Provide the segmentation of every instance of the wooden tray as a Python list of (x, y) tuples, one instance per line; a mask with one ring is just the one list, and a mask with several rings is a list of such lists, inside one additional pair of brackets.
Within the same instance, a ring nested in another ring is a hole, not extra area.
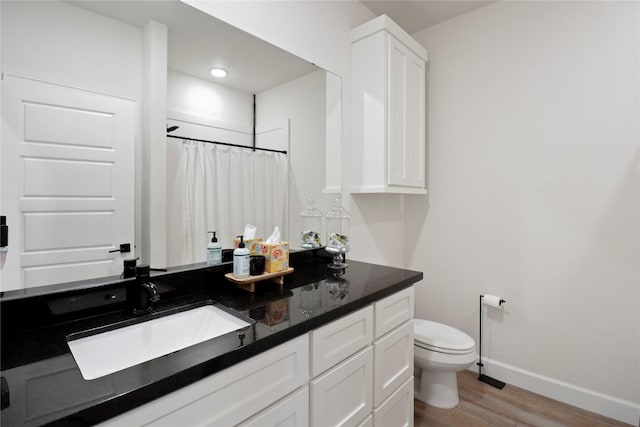
[(262, 275), (250, 276), (246, 278), (240, 279), (236, 278), (232, 273), (227, 273), (224, 277), (231, 282), (236, 283), (238, 287), (246, 290), (250, 292), (255, 292), (255, 285), (257, 282), (266, 281), (268, 280), (282, 286), (284, 282), (283, 276), (291, 273), (295, 270), (291, 267), (284, 270), (272, 273), (263, 273)]

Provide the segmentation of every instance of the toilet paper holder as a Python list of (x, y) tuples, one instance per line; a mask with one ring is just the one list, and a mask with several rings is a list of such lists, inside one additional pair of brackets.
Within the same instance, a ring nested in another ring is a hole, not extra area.
[(482, 373), (482, 369), (484, 365), (482, 362), (482, 308), (485, 296), (487, 297), (487, 305), (498, 308), (502, 308), (502, 305), (507, 301), (502, 298), (491, 295), (485, 295), (481, 294), (479, 300), (479, 359), (477, 364), (478, 368), (478, 380), (499, 389), (504, 389), (505, 383)]

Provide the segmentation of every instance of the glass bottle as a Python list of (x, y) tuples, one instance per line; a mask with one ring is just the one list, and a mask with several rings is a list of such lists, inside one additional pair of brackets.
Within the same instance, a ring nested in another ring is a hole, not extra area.
[(343, 268), (347, 267), (345, 260), (345, 254), (350, 250), (349, 239), (349, 224), (351, 216), (343, 207), (340, 198), (337, 198), (334, 205), (326, 216), (326, 228), (327, 230), (326, 251), (334, 255), (333, 263), (328, 266), (332, 268)]
[(323, 213), (315, 207), (313, 198), (308, 198), (305, 208), (300, 212), (301, 232), (301, 236), (300, 247), (305, 248), (317, 248), (321, 246), (321, 227)]

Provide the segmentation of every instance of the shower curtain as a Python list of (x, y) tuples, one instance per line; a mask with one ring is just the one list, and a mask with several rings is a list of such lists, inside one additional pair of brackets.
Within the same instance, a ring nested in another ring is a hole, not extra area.
[(187, 264), (206, 261), (206, 247), (211, 238), (207, 236), (207, 231), (217, 231), (218, 240), (224, 248), (232, 248), (233, 238), (243, 233), (245, 225), (249, 223), (257, 226), (257, 237), (267, 238), (272, 232), (275, 226), (279, 226), (282, 233), (286, 233), (288, 205), (288, 160), (285, 154), (232, 147), (200, 142), (184, 141), (178, 177), (183, 189), (182, 206), (183, 227), (182, 256), (182, 263)]

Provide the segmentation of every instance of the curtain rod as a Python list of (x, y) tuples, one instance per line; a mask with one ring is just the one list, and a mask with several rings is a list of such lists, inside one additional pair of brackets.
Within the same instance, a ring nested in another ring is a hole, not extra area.
[(248, 149), (264, 151), (280, 153), (287, 155), (287, 150), (278, 150), (265, 148), (246, 146), (238, 144), (227, 143), (215, 141), (186, 137), (175, 135), (166, 134), (167, 138), (172, 138), (185, 140), (216, 144), (221, 145)]

